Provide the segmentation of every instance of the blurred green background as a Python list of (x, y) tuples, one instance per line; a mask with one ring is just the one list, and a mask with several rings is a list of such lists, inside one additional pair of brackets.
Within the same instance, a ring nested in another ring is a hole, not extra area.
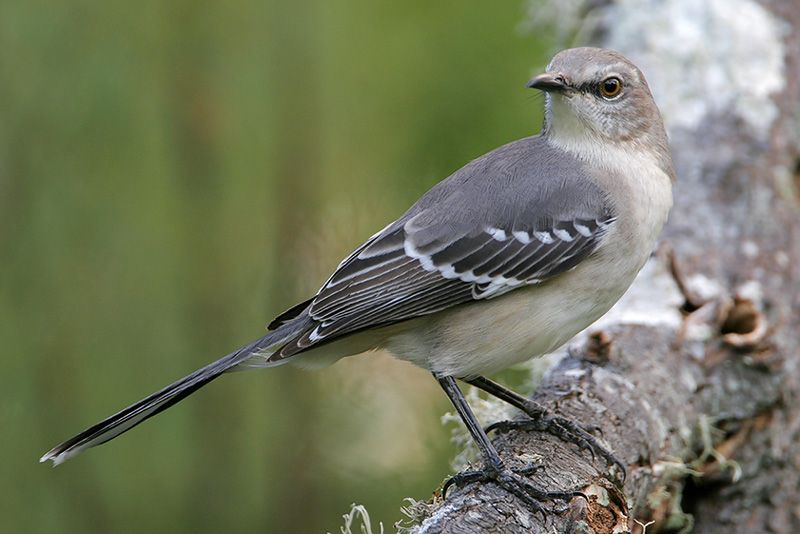
[(84, 427), (261, 334), (270, 318), (313, 292), (348, 251), (402, 212), (425, 190), (469, 160), (501, 144), (539, 130), (542, 102), (524, 89), (524, 81), (549, 59), (551, 37), (519, 31), (526, 7), (522, 2), (398, 1), (205, 1), (131, 2), (15, 0), (0, 2), (0, 426), (0, 531), (13, 532), (337, 532), (351, 502), (361, 503), (391, 530), (404, 496), (426, 499), (447, 474), (454, 450), (439, 419), (450, 407), (427, 373), (379, 354), (346, 360), (325, 371), (309, 372), (288, 368), (230, 375), (127, 435), (54, 469), (36, 462), (43, 452)]

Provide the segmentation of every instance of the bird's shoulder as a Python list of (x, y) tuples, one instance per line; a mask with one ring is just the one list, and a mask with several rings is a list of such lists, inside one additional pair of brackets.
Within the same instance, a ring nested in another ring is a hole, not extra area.
[(558, 222), (579, 219), (607, 219), (613, 217), (613, 209), (603, 188), (593, 177), (592, 170), (582, 161), (560, 148), (551, 144), (543, 136), (533, 136), (509, 143), (473, 160), (433, 187), (396, 221), (386, 229), (389, 233), (404, 225), (407, 233), (416, 234), (423, 239), (426, 232), (447, 232), (472, 233), (485, 230), (487, 226), (508, 230), (531, 231), (549, 227)]

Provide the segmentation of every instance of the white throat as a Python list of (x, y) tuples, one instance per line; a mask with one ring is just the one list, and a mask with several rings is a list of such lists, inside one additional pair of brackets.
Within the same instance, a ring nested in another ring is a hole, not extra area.
[(669, 179), (659, 164), (659, 159), (655, 147), (634, 140), (617, 142), (611, 140), (595, 131), (581, 119), (563, 98), (548, 95), (545, 108), (546, 134), (548, 142), (592, 166), (617, 171), (629, 171), (636, 168), (647, 168), (648, 174), (659, 170), (669, 182)]

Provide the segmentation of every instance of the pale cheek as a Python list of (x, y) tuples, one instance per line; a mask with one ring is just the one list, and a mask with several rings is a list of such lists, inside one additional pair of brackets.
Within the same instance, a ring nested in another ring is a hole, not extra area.
[(610, 105), (606, 105), (593, 99), (594, 100), (585, 103), (583, 118), (586, 123), (597, 133), (605, 137), (613, 139), (625, 139), (630, 138), (634, 130), (632, 122), (618, 109)]
[(569, 97), (553, 97), (551, 105), (551, 130), (555, 137), (568, 141), (573, 141), (586, 138), (586, 135), (614, 139), (626, 139), (631, 137), (639, 128), (642, 117), (626, 117), (619, 106), (601, 103), (596, 96), (586, 94), (582, 94)]
[(587, 126), (597, 133), (604, 134), (608, 134), (613, 122), (613, 117), (609, 116), (601, 106), (599, 106), (595, 98), (589, 95), (584, 95), (576, 107), (575, 112)]
[(607, 124), (609, 125), (610, 135), (615, 138), (629, 138), (631, 135), (631, 130), (626, 125), (626, 123), (614, 117), (610, 117)]

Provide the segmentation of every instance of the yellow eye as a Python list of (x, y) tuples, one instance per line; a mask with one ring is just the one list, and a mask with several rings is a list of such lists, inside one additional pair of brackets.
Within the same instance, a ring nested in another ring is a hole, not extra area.
[(609, 77), (602, 81), (599, 88), (600, 93), (604, 98), (609, 99), (614, 98), (619, 95), (622, 89), (622, 83), (620, 79), (616, 77)]

